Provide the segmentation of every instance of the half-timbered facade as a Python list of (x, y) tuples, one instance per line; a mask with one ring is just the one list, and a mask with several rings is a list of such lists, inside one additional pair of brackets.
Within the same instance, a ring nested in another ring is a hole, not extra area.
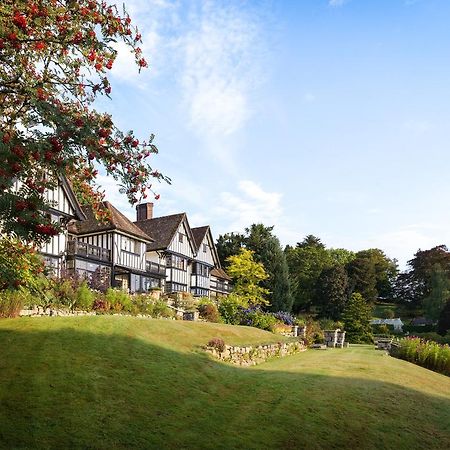
[(72, 220), (84, 220), (85, 216), (74, 194), (70, 185), (64, 177), (59, 177), (57, 185), (52, 189), (47, 189), (44, 194), (46, 200), (50, 206), (48, 210), (48, 215), (52, 222), (57, 222), (63, 225), (63, 231), (57, 235), (51, 237), (50, 241), (42, 246), (40, 250), (46, 265), (53, 270), (54, 274), (59, 274), (64, 264), (68, 241), (67, 224)]
[(153, 242), (152, 238), (138, 227), (112, 205), (108, 202), (103, 202), (103, 207), (107, 209), (110, 217), (105, 223), (96, 219), (91, 207), (82, 207), (87, 220), (74, 222), (69, 228), (70, 239), (68, 243), (67, 266), (69, 270), (92, 280), (96, 277), (103, 279), (109, 277), (111, 286), (126, 289), (132, 292), (144, 292), (154, 288), (163, 288), (166, 274), (166, 267), (160, 262), (148, 261), (146, 255), (147, 246)]
[(230, 294), (232, 290), (232, 280), (223, 269), (219, 267), (216, 267), (211, 270), (210, 279), (210, 298), (218, 298), (224, 296), (226, 296)]
[(149, 203), (137, 206), (137, 220), (135, 223), (142, 231), (152, 236), (154, 241), (147, 246), (147, 259), (154, 262), (166, 261), (166, 281), (165, 292), (169, 293), (176, 292), (190, 292), (192, 266), (195, 256), (195, 242), (185, 213), (153, 218), (152, 213), (153, 204)]
[(192, 228), (192, 232), (194, 237), (196, 248), (196, 255), (192, 266), (191, 277), (191, 284), (190, 291), (195, 296), (202, 296), (209, 297), (210, 295), (211, 270), (215, 267), (220, 267), (219, 259), (210, 228), (209, 226), (202, 226), (204, 227)]
[[(137, 220), (135, 224), (155, 240), (147, 246), (147, 259), (154, 261), (155, 263), (166, 262), (166, 285), (165, 292), (169, 293), (182, 291), (191, 293), (195, 296), (226, 295), (231, 291), (230, 277), (220, 268), (220, 263), (211, 231), (209, 226), (200, 227), (191, 229), (185, 213), (153, 218), (153, 203), (137, 205)], [(212, 276), (214, 268), (220, 269), (216, 278)]]

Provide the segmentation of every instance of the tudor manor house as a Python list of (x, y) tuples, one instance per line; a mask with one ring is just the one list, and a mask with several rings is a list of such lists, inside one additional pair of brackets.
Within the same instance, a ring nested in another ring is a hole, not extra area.
[(189, 292), (195, 296), (216, 297), (226, 295), (231, 291), (231, 279), (221, 267), (211, 230), (208, 225), (191, 229), (186, 213), (182, 213), (159, 217), (153, 217), (153, 203), (147, 203), (136, 205), (136, 221), (131, 221), (108, 201), (103, 202), (103, 207), (109, 211), (109, 218), (107, 222), (98, 221), (95, 217), (92, 208), (79, 205), (68, 181), (61, 177), (56, 188), (46, 193), (47, 199), (52, 205), (50, 212), (52, 219), (64, 224), (64, 232), (52, 238), (41, 250), (46, 263), (58, 275), (63, 268), (68, 274), (74, 274), (90, 279), (96, 277), (105, 280), (107, 285), (127, 290), (131, 292), (146, 292), (160, 288), (164, 293)]

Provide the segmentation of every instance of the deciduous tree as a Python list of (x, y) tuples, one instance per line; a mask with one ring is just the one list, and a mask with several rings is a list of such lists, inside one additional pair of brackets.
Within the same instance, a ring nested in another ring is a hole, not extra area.
[(95, 183), (98, 164), (119, 182), (132, 204), (151, 190), (152, 179), (167, 179), (151, 167), (151, 155), (158, 152), (152, 136), (142, 141), (131, 132), (123, 132), (117, 127), (109, 114), (97, 112), (92, 106), (98, 95), (111, 96), (111, 86), (106, 75), (113, 65), (117, 54), (113, 44), (123, 41), (133, 54), (139, 70), (148, 66), (139, 48), (141, 37), (126, 11), (120, 12), (117, 7), (100, 0), (3, 0), (0, 4), (0, 158), (2, 162), (0, 169), (0, 217), (3, 233), (38, 243), (57, 233), (59, 225), (50, 221), (46, 212), (51, 205), (44, 200), (44, 190), (54, 187), (58, 176), (66, 176), (72, 179), (78, 197), (81, 202), (99, 205), (102, 196)]
[(234, 288), (233, 292), (243, 300), (241, 306), (245, 307), (249, 306), (268, 305), (269, 303), (266, 298), (270, 292), (266, 289), (260, 286), (261, 283), (268, 278), (265, 270), (263, 264), (255, 261), (253, 256), (253, 252), (247, 249), (242, 248), (238, 254), (228, 257), (228, 273), (233, 279)]

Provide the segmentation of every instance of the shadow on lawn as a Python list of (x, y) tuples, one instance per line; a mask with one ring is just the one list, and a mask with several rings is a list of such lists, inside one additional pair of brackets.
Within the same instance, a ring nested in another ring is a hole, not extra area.
[(257, 370), (241, 369), (218, 363), (201, 354), (183, 354), (147, 343), (143, 340), (121, 336), (87, 333), (67, 328), (48, 332), (22, 332), (0, 330), (0, 448), (7, 448), (244, 448), (342, 448), (351, 449), (408, 448), (450, 448), (450, 401), (389, 383), (361, 379), (270, 371), (261, 366)]

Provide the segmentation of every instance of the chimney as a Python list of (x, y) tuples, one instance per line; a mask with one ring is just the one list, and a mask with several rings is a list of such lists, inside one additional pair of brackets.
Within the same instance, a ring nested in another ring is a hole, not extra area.
[(142, 203), (144, 204), (139, 204), (136, 206), (137, 216), (137, 222), (138, 222), (153, 218), (153, 203)]

